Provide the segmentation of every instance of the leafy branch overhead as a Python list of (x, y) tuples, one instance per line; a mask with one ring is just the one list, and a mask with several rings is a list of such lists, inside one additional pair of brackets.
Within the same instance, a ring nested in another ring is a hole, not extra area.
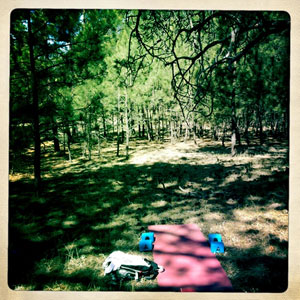
[(175, 98), (182, 107), (182, 111), (193, 111), (198, 110), (209, 115), (213, 113), (213, 102), (208, 100), (213, 97), (210, 92), (214, 70), (226, 65), (229, 72), (233, 71), (234, 67), (243, 57), (246, 61), (247, 54), (260, 43), (266, 40), (273, 34), (288, 35), (290, 26), (288, 15), (276, 14), (270, 18), (270, 14), (263, 12), (237, 12), (215, 11), (140, 11), (129, 14), (128, 23), (131, 29), (131, 35), (136, 38), (141, 48), (150, 56), (160, 60), (172, 70), (172, 86)]

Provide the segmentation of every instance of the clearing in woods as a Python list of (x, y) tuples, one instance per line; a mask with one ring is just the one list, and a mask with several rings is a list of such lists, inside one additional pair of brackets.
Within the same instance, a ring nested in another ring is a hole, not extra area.
[[(150, 225), (196, 223), (206, 237), (211, 232), (221, 233), (227, 251), (218, 257), (236, 292), (283, 292), (287, 287), (288, 257), (288, 145), (271, 139), (263, 146), (254, 146), (247, 149), (240, 148), (237, 156), (231, 157), (229, 143), (222, 147), (221, 143), (203, 139), (196, 146), (192, 141), (172, 143), (132, 141), (129, 161), (115, 155), (115, 144), (103, 144), (100, 158), (94, 153), (91, 161), (80, 156), (81, 150), (75, 151), (71, 163), (65, 157), (51, 152), (52, 145), (47, 145), (42, 160), (43, 191), (39, 199), (33, 196), (32, 152), (28, 151), (17, 164), (10, 176), (9, 229), (10, 237), (9, 284), (11, 288), (21, 290), (157, 290), (157, 281), (146, 281), (125, 283), (115, 286), (104, 276), (101, 266), (107, 255), (116, 249), (139, 255), (138, 244), (142, 232)], [(151, 258), (151, 252), (142, 254)]]

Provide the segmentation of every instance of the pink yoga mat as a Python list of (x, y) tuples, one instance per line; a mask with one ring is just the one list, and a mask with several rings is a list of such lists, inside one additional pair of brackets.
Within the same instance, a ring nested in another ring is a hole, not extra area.
[(214, 254), (210, 250), (209, 243), (196, 224), (187, 224), (185, 225), (154, 225), (147, 227), (150, 231), (154, 232), (155, 238), (153, 253), (154, 261), (165, 268), (165, 272), (159, 274), (157, 278), (158, 284), (162, 290), (194, 292), (217, 292), (232, 291), (232, 285), (220, 263)]

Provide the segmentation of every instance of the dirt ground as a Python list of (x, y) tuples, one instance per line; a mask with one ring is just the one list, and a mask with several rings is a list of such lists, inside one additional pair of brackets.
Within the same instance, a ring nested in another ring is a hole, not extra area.
[[(222, 147), (220, 143), (202, 139), (196, 145), (192, 142), (163, 143), (139, 141), (132, 141), (130, 145), (130, 159), (125, 161), (122, 150), (120, 158), (115, 156), (115, 144), (103, 143), (100, 157), (94, 152), (91, 160), (81, 157), (81, 149), (74, 148), (73, 159), (70, 163), (65, 155), (58, 155), (50, 151), (51, 145), (46, 147), (42, 160), (43, 192), (39, 198), (34, 197), (32, 175), (32, 151), (21, 157), (10, 177), (9, 220), (9, 283), (11, 288), (18, 290), (138, 290), (153, 291), (158, 289), (156, 281), (131, 282), (114, 285), (104, 275), (101, 265), (109, 253), (118, 250), (140, 255), (138, 245), (141, 233), (151, 224), (177, 224), (196, 223), (205, 236), (216, 231), (222, 235), (226, 250), (224, 254), (218, 254), (218, 258), (231, 281), (235, 292), (282, 292), (287, 288), (288, 260), (288, 146), (282, 142), (270, 140), (263, 146), (239, 147), (237, 156), (231, 157), (229, 143)], [(151, 259), (151, 253), (143, 254)]]

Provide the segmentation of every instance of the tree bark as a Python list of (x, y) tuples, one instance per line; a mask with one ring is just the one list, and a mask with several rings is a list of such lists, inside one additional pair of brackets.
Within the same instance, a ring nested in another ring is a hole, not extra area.
[(245, 123), (245, 130), (244, 135), (246, 140), (247, 146), (248, 147), (250, 146), (249, 131), (250, 124), (248, 112), (247, 111), (245, 118), (246, 118)]
[(146, 120), (147, 132), (148, 141), (152, 141), (151, 127), (150, 125), (149, 114), (148, 107), (147, 109), (144, 105), (143, 107), (143, 111), (144, 119)]
[(68, 124), (66, 128), (67, 140), (67, 146), (69, 159), (70, 163), (72, 161), (71, 148), (71, 139), (72, 139), (69, 126)]
[(32, 105), (33, 109), (33, 116), (34, 138), (34, 144), (35, 148), (34, 157), (34, 183), (36, 195), (39, 196), (41, 185), (41, 145), (40, 134), (39, 107), (38, 86), (38, 82), (37, 78), (34, 54), (33, 35), (32, 31), (31, 22), (30, 9), (28, 12), (28, 37), (29, 53), (30, 59), (31, 81), (32, 97), (33, 101)]
[(262, 124), (263, 114), (263, 108), (261, 98), (261, 94), (263, 91), (263, 84), (261, 80), (261, 64), (259, 60), (258, 51), (259, 50), (256, 50), (255, 55), (255, 59), (258, 70), (256, 77), (256, 100), (257, 112), (258, 128), (260, 144), (261, 146), (264, 142), (263, 123)]
[(175, 139), (174, 126), (174, 120), (170, 120), (170, 135), (171, 143), (173, 144), (175, 143)]
[(103, 136), (106, 137), (107, 137), (106, 121), (105, 113), (104, 108), (105, 107), (102, 107), (102, 116), (103, 130)]
[(117, 105), (117, 111), (118, 109), (117, 118), (117, 150), (116, 154), (118, 158), (119, 156), (120, 140), (120, 88), (118, 88)]
[(127, 87), (125, 90), (125, 125), (126, 129), (125, 127), (126, 135), (126, 157), (128, 160), (129, 156), (129, 133), (130, 135), (129, 128), (128, 111), (128, 98)]
[(100, 131), (99, 129), (97, 133), (98, 141), (98, 156), (100, 159), (101, 151), (101, 142)]
[(88, 127), (87, 137), (88, 153), (88, 159), (91, 160), (91, 149), (92, 147), (91, 142), (92, 144), (91, 137), (91, 112), (88, 112), (88, 124), (87, 129)]
[(54, 151), (56, 152), (60, 152), (60, 146), (58, 136), (58, 128), (56, 124), (55, 125), (55, 121), (53, 121), (52, 128), (53, 137), (54, 147)]
[(222, 141), (222, 147), (225, 147), (225, 143), (226, 133), (226, 122), (224, 122), (223, 125)]
[[(236, 144), (237, 138), (240, 143), (240, 137), (237, 124), (236, 110), (235, 87), (236, 73), (235, 75), (236, 62), (232, 63), (234, 64), (230, 63), (229, 68), (231, 74), (230, 75), (232, 79), (231, 103), (231, 127), (232, 132), (231, 141), (231, 155), (234, 156), (236, 155)], [(234, 29), (232, 29), (231, 34), (231, 43), (229, 53), (230, 55), (232, 51), (235, 55), (236, 50), (235, 41), (236, 37), (236, 33)]]

